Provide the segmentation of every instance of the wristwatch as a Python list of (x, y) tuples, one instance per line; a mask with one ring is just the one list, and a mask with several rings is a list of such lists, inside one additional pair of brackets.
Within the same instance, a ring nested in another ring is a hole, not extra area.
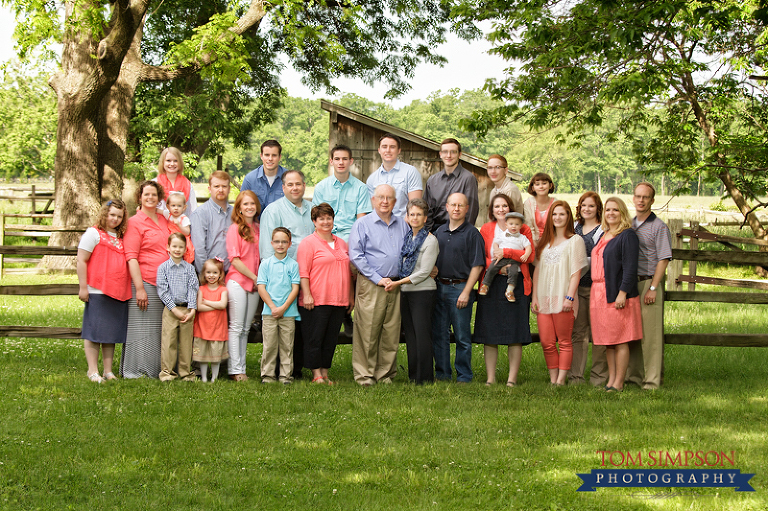
[(656, 289), (656, 287), (652, 285), (649, 288), (650, 291), (655, 291)]

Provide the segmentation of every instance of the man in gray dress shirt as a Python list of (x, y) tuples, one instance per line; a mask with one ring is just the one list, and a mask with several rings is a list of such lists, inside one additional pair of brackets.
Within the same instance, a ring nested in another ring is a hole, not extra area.
[(202, 272), (203, 264), (208, 259), (218, 258), (223, 261), (225, 272), (229, 269), (230, 263), (227, 256), (226, 243), (226, 235), (231, 222), (232, 206), (227, 203), (230, 190), (230, 177), (228, 173), (223, 171), (214, 171), (209, 178), (209, 185), (210, 199), (192, 213), (191, 218), (191, 239), (195, 249), (195, 267), (198, 273)]
[(447, 138), (441, 142), (440, 157), (445, 167), (439, 172), (429, 177), (427, 181), (424, 197), (430, 208), (426, 226), (433, 234), (438, 227), (448, 222), (448, 214), (445, 207), (448, 197), (456, 192), (465, 195), (469, 203), (466, 218), (469, 223), (474, 225), (479, 212), (478, 191), (478, 185), (477, 180), (473, 173), (465, 169), (460, 163), (461, 151), (461, 144), (455, 138)]

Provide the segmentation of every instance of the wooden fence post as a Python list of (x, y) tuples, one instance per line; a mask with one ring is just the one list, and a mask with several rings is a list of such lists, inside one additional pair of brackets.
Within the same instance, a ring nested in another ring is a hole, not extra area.
[[(695, 277), (697, 272), (697, 261), (689, 261), (689, 276)], [(689, 244), (691, 250), (698, 250), (698, 238), (691, 236)], [(698, 221), (691, 221), (691, 231), (698, 231), (700, 225)], [(696, 282), (689, 282), (687, 288), (688, 286), (688, 291), (695, 291)]]
[[(4, 245), (5, 223), (5, 213), (0, 214), (0, 245)], [(4, 255), (0, 253), (0, 279), (4, 278)]]
[[(674, 259), (668, 264), (667, 275), (666, 289), (673, 291), (682, 291), (682, 285), (677, 282), (677, 278), (681, 275), (683, 262), (682, 260)], [(680, 219), (670, 219), (667, 223), (671, 233), (673, 249), (683, 249), (683, 240), (680, 232), (683, 226), (683, 221)]]
[[(31, 214), (33, 215), (37, 213), (36, 208), (36, 185), (32, 184), (34, 185), (31, 185)], [(32, 219), (32, 223), (39, 223), (34, 217)]]

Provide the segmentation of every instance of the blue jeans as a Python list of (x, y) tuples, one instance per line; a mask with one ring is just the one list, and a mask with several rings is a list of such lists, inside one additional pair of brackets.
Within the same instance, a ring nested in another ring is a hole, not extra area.
[(471, 365), (471, 325), (472, 309), (475, 299), (475, 291), (471, 291), (468, 306), (460, 310), (456, 306), (457, 300), (464, 288), (464, 283), (448, 285), (437, 282), (437, 296), (433, 318), (433, 327), (432, 334), (435, 363), (435, 375), (438, 380), (452, 380), (452, 371), (450, 363), (450, 327), (453, 327), (456, 346), (455, 366), (458, 382), (470, 382), (473, 376)]

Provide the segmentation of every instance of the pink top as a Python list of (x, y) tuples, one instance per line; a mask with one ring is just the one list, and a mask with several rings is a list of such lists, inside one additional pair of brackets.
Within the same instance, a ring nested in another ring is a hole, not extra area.
[(101, 291), (106, 295), (120, 301), (125, 301), (131, 299), (130, 277), (125, 257), (123, 240), (109, 235), (103, 230), (96, 228), (100, 236), (99, 243), (95, 245), (87, 264), (87, 285)]
[(535, 220), (539, 233), (543, 233), (546, 223), (549, 211), (550, 208), (554, 201), (554, 199), (551, 199), (546, 209), (542, 210), (538, 210), (538, 203), (534, 203), (536, 204), (534, 209), (535, 213)]
[[(193, 333), (193, 337), (198, 337), (206, 341), (228, 341), (228, 335), (227, 308), (209, 311), (197, 312), (194, 322)], [(226, 289), (224, 285), (219, 285), (216, 290), (211, 290), (207, 284), (199, 286), (204, 300), (217, 301), (221, 300), (222, 294)]]
[(125, 256), (126, 260), (136, 259), (139, 264), (143, 281), (156, 285), (157, 271), (158, 267), (169, 258), (167, 247), (169, 232), (167, 220), (157, 211), (157, 224), (141, 210), (137, 214), (130, 218), (124, 238)]
[[(237, 257), (250, 270), (257, 276), (260, 262), (259, 253), (259, 224), (254, 222), (253, 227), (254, 242), (250, 243), (239, 236), (237, 223), (232, 223), (227, 231), (226, 242), (227, 253), (230, 262)], [(254, 292), (254, 281), (241, 273), (231, 264), (226, 277), (226, 282), (232, 280), (238, 283), (246, 292)]]
[[(333, 236), (334, 248), (319, 237), (316, 232), (302, 240), (299, 245), (297, 252), (297, 259), (300, 277), (309, 279), (309, 286), (315, 305), (349, 306), (350, 289), (351, 281), (350, 262), (348, 254), (348, 244), (336, 236)], [(300, 293), (298, 305), (303, 306), (303, 297)]]

